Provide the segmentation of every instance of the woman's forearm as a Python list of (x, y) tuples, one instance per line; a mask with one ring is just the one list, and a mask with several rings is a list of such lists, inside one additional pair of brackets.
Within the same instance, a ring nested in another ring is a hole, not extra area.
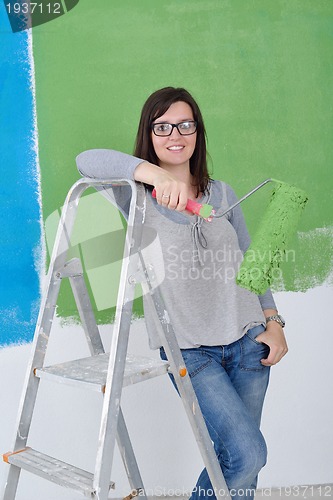
[(157, 183), (159, 178), (164, 178), (167, 172), (160, 167), (146, 161), (143, 161), (135, 168), (133, 176), (136, 181), (145, 183), (153, 186)]
[(115, 178), (134, 179), (134, 172), (138, 165), (142, 163), (143, 160), (128, 154), (113, 150), (107, 149), (92, 149), (82, 152), (77, 156), (76, 161), (79, 172), (84, 176), (92, 178), (110, 179)]
[(110, 179), (115, 178), (133, 179), (156, 187), (156, 198), (158, 203), (171, 209), (175, 209), (181, 211), (185, 210), (186, 204), (189, 197), (189, 191), (186, 183), (179, 180), (164, 169), (156, 165), (130, 155), (117, 151), (106, 149), (96, 149), (85, 151), (77, 156), (76, 160), (78, 169), (81, 175), (92, 178)]
[(278, 311), (275, 309), (267, 309), (263, 310), (263, 311), (265, 318), (269, 318), (267, 317), (272, 316), (278, 314)]

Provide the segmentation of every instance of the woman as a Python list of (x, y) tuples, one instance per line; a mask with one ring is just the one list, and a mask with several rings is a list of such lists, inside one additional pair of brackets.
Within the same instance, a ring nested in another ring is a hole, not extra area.
[[(266, 445), (259, 428), (263, 403), (268, 383), (270, 367), (279, 361), (288, 351), (283, 331), (284, 321), (278, 314), (271, 292), (258, 296), (236, 285), (235, 277), (244, 252), (249, 244), (249, 238), (240, 206), (236, 207), (225, 216), (210, 223), (185, 211), (188, 198), (211, 204), (216, 211), (223, 210), (237, 200), (233, 190), (223, 182), (210, 179), (207, 169), (205, 131), (203, 120), (197, 103), (185, 89), (168, 87), (152, 93), (143, 107), (136, 142), (135, 157), (109, 150), (92, 150), (82, 153), (77, 159), (79, 170), (83, 175), (96, 178), (125, 177), (147, 184), (147, 204), (145, 225), (158, 233), (163, 260), (165, 276), (160, 286), (165, 304), (171, 318), (177, 339), (231, 495), (236, 498), (252, 499), (259, 471), (266, 463)], [(192, 493), (192, 499), (212, 497), (212, 485), (204, 468)], [(153, 315), (146, 306), (145, 315), (151, 348), (161, 348), (155, 332)], [(126, 215), (128, 211), (128, 188), (119, 188), (115, 190), (116, 201)], [(156, 193), (156, 200), (151, 193), (154, 186)], [(161, 349), (161, 357), (165, 359), (165, 352)]]

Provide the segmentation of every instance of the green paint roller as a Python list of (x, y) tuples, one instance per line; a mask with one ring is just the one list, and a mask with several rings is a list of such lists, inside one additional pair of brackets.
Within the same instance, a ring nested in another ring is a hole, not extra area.
[(267, 179), (262, 185), (271, 181), (276, 183), (267, 208), (265, 211), (251, 244), (245, 254), (236, 279), (237, 284), (257, 294), (263, 294), (269, 287), (277, 276), (277, 271), (279, 267), (286, 250), (287, 245), (290, 238), (296, 232), (298, 223), (302, 212), (308, 200), (307, 194), (303, 191), (295, 187), (274, 179)]

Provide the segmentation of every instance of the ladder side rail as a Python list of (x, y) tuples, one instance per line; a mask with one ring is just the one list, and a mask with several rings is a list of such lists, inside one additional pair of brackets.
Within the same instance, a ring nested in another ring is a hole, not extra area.
[(73, 294), (81, 321), (90, 353), (93, 355), (103, 354), (105, 351), (95, 317), (84, 277), (82, 264), (79, 258), (74, 258), (65, 264), (65, 274), (62, 274), (62, 277), (68, 275)]
[(130, 492), (134, 495), (136, 491), (142, 499), (147, 500), (142, 479), (135, 456), (134, 452), (129, 436), (127, 428), (121, 408), (120, 409), (118, 417), (117, 436), (117, 442), (120, 453), (127, 475), (132, 492)]
[(136, 185), (134, 180), (131, 185), (132, 193), (123, 258), (118, 292), (115, 321), (113, 330), (105, 392), (103, 405), (98, 448), (96, 457), (94, 486), (96, 498), (100, 500), (106, 500), (108, 496), (108, 487), (112, 466), (117, 427), (125, 366), (129, 333), (131, 321), (135, 287), (135, 281), (133, 277), (138, 271), (139, 258), (138, 253), (140, 249), (143, 223), (145, 214), (145, 192), (142, 185)]
[[(29, 359), (18, 411), (16, 431), (12, 451), (17, 451), (26, 447), (31, 422), (39, 385), (39, 378), (34, 376), (34, 368), (43, 366), (47, 346), (56, 306), (56, 302), (60, 288), (61, 280), (58, 270), (64, 267), (71, 233), (74, 223), (80, 196), (89, 187), (120, 185), (128, 184), (127, 179), (113, 179), (107, 180), (82, 178), (70, 188), (63, 206), (54, 244), (48, 272), (46, 278), (43, 292)], [(21, 469), (10, 464), (3, 492), (3, 500), (14, 500), (16, 492)]]
[(185, 376), (180, 375), (185, 365), (168, 313), (166, 310), (164, 303), (159, 287), (153, 288), (142, 257), (141, 262), (146, 279), (146, 282), (142, 283), (145, 295), (155, 310), (159, 320), (158, 324), (160, 325), (159, 331), (161, 342), (165, 350), (170, 366), (170, 370), (173, 375), (195, 438), (217, 498), (226, 500), (230, 499), (229, 491), (227, 486), (219, 463), (203, 416), (187, 370)]

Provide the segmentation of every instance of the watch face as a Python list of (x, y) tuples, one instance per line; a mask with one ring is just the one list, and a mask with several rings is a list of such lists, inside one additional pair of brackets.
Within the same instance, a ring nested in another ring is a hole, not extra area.
[(278, 317), (279, 321), (283, 328), (285, 326), (285, 322), (284, 318), (280, 315), (276, 316)]

